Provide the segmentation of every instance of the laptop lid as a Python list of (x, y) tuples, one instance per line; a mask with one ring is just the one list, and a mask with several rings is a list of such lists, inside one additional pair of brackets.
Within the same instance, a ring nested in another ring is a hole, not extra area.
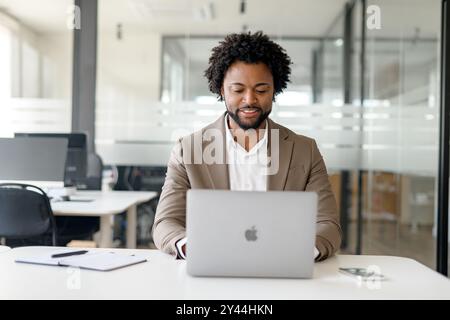
[(189, 274), (196, 276), (278, 277), (293, 278), (311, 278), (313, 272), (317, 206), (317, 194), (313, 192), (287, 192), (280, 191), (258, 192), (218, 190), (188, 190), (187, 195), (187, 270)]

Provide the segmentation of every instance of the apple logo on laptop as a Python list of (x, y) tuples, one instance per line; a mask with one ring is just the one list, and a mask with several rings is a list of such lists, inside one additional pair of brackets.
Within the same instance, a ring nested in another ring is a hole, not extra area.
[(256, 226), (252, 226), (252, 228), (245, 231), (245, 237), (247, 241), (256, 241), (257, 239), (257, 234), (256, 236), (257, 231), (255, 227)]

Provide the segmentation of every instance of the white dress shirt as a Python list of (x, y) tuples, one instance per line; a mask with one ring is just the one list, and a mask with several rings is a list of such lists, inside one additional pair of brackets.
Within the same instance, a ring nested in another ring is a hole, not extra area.
[[(231, 132), (228, 127), (227, 120), (228, 116), (225, 117), (226, 139), (226, 152), (229, 174), (230, 190), (235, 191), (267, 191), (267, 130), (265, 130), (263, 138), (251, 149), (247, 152), (239, 143), (235, 141)], [(266, 121), (266, 129), (268, 126), (267, 119)]]
[[(225, 117), (226, 139), (226, 148), (229, 173), (230, 190), (235, 191), (267, 191), (267, 152), (268, 148), (267, 143), (267, 130), (265, 130), (263, 138), (250, 150), (247, 152), (240, 144), (235, 141), (227, 123), (228, 115)], [(178, 255), (184, 259), (186, 258), (182, 248), (187, 243), (187, 238), (185, 237), (177, 242), (176, 245), (178, 251)], [(317, 257), (319, 252), (315, 246), (314, 251), (314, 256)], [(265, 128), (268, 129), (268, 123), (266, 119)]]

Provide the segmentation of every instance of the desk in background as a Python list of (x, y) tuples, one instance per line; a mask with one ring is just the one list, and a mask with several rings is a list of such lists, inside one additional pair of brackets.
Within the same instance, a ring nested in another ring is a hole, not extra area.
[(114, 215), (127, 211), (127, 216), (126, 243), (127, 248), (136, 248), (137, 210), (137, 205), (147, 201), (156, 196), (157, 192), (133, 191), (78, 191), (76, 195), (75, 199), (91, 199), (94, 201), (86, 202), (71, 201), (55, 202), (51, 203), (52, 209), (55, 216), (77, 216), (100, 217), (100, 241), (99, 246), (103, 248), (111, 248), (113, 241), (113, 227)]
[[(366, 256), (340, 255), (315, 264), (314, 279), (212, 278), (195, 278), (186, 274), (186, 261), (178, 260), (157, 250), (97, 249), (89, 250), (112, 250), (116, 252), (138, 253), (148, 257), (148, 262), (109, 272), (102, 272), (86, 270), (76, 270), (67, 268), (15, 263), (14, 258), (54, 252), (55, 248), (49, 247), (22, 247), (10, 250), (0, 255), (0, 280), (1, 286), (0, 299), (177, 299), (333, 299), (450, 299), (450, 280), (416, 261), (408, 258), (381, 256)], [(373, 265), (378, 266), (383, 274), (390, 279), (370, 286), (338, 272), (338, 267), (367, 267)]]

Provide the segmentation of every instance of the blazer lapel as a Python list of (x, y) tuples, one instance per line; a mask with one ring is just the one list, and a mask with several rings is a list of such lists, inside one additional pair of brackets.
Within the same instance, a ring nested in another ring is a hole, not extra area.
[[(229, 174), (226, 153), (226, 133), (224, 124), (225, 118), (225, 112), (221, 117), (209, 126), (206, 127), (205, 130), (211, 129), (215, 130), (219, 130), (222, 134), (221, 138), (222, 140), (216, 145), (222, 148), (222, 158), (218, 161), (221, 163), (204, 164), (207, 173), (210, 180), (211, 185), (213, 189), (220, 189), (224, 190), (230, 189)], [(203, 152), (210, 142), (208, 141), (203, 141)]]
[[(289, 135), (283, 128), (279, 126), (270, 119), (268, 119), (269, 128), (268, 137), (268, 156), (270, 157), (271, 161), (267, 178), (267, 190), (271, 191), (284, 190), (289, 170), (293, 149), (293, 142), (288, 139)], [(230, 188), (228, 165), (226, 161), (226, 133), (224, 123), (225, 113), (220, 118), (210, 125), (205, 128), (205, 130), (210, 129), (220, 130), (222, 134), (223, 161), (220, 163), (208, 164), (204, 164), (205, 170), (208, 176), (213, 189), (220, 189), (229, 190)], [(208, 141), (203, 141), (203, 152), (210, 142)], [(271, 144), (278, 140), (278, 146)], [(272, 133), (272, 129), (276, 129), (278, 131)], [(272, 157), (272, 152), (274, 153)]]
[(228, 165), (226, 164), (213, 164), (211, 165), (207, 165), (207, 168), (210, 180), (213, 187), (213, 189), (230, 190), (229, 181)]
[[(273, 121), (269, 119), (269, 128), (268, 155), (270, 159), (269, 173), (267, 177), (267, 190), (270, 191), (284, 190), (289, 170), (293, 149), (293, 142), (288, 139), (288, 133), (283, 128), (276, 125)], [(278, 142), (278, 148), (274, 143)], [(272, 129), (279, 130), (273, 132)]]

